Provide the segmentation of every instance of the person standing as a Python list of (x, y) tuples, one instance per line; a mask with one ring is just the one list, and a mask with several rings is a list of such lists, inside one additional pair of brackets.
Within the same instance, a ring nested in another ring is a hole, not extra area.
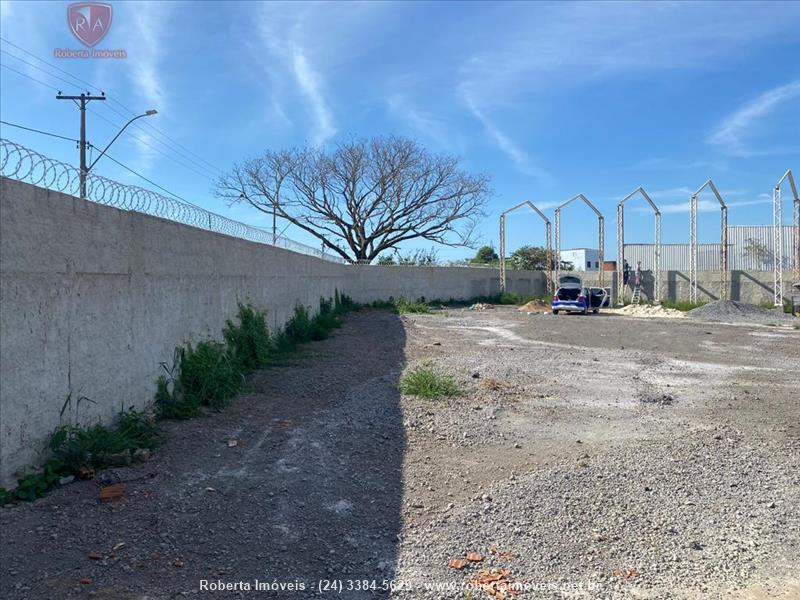
[(630, 268), (629, 264), (626, 259), (625, 261), (624, 259), (623, 272), (623, 285), (627, 286), (630, 276)]

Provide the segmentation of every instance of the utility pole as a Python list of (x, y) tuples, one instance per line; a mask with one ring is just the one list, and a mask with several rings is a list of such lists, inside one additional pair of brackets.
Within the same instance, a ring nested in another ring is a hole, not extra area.
[(101, 96), (93, 96), (89, 93), (82, 93), (78, 96), (65, 96), (59, 91), (55, 99), (64, 100), (73, 100), (80, 109), (80, 169), (79, 173), (80, 183), (80, 198), (86, 198), (86, 178), (88, 171), (86, 163), (86, 151), (87, 147), (86, 134), (86, 105), (89, 101), (96, 100), (106, 100), (105, 94), (101, 91)]

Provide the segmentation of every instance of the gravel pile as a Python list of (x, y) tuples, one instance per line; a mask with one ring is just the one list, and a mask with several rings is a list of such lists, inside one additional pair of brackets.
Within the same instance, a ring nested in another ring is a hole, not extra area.
[(688, 311), (689, 316), (707, 321), (737, 323), (774, 324), (800, 324), (800, 319), (785, 313), (778, 309), (769, 309), (746, 303), (730, 300), (719, 300)]

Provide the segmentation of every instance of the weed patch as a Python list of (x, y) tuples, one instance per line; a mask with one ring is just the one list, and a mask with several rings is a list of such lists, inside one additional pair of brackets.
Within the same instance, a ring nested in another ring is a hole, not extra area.
[(416, 396), (427, 399), (436, 400), (461, 394), (461, 389), (453, 377), (430, 364), (426, 363), (414, 368), (403, 376), (400, 382), (400, 390), (403, 394)]
[(230, 397), (236, 394), (244, 383), (243, 372), (227, 345), (211, 341), (204, 341), (194, 347), (189, 343), (182, 352), (180, 363), (180, 385), (185, 402), (192, 406), (207, 406), (217, 410), (226, 406)]
[(266, 322), (266, 313), (255, 309), (249, 305), (239, 304), (238, 319), (238, 325), (228, 320), (223, 331), (223, 336), (230, 352), (234, 357), (243, 370), (250, 371), (267, 366), (271, 350), (271, 343), (269, 331)]
[(118, 431), (126, 440), (126, 446), (132, 450), (139, 449), (145, 449), (152, 450), (159, 445), (161, 438), (160, 430), (156, 419), (146, 413), (132, 409), (121, 412), (117, 426)]
[[(283, 330), (272, 336), (267, 328), (266, 313), (240, 303), (236, 322), (228, 320), (223, 330), (224, 343), (208, 341), (175, 349), (172, 364), (161, 363), (163, 373), (159, 376), (154, 400), (158, 418), (185, 419), (199, 415), (204, 407), (219, 410), (242, 389), (248, 372), (269, 366), (281, 356), (294, 350), (297, 344), (327, 338), (332, 331), (341, 326), (340, 315), (362, 308), (349, 297), (337, 292), (332, 300), (321, 299), (318, 314), (311, 319), (307, 307), (299, 305)], [(86, 427), (62, 426), (51, 437), (49, 447), (52, 457), (39, 472), (20, 477), (16, 490), (0, 488), (0, 505), (22, 500), (34, 500), (59, 484), (60, 477), (71, 475), (79, 475), (112, 465), (130, 463), (138, 449), (152, 450), (160, 441), (158, 423), (145, 414), (131, 409), (121, 412), (117, 423), (113, 428), (98, 424)]]
[(287, 323), (284, 328), (282, 334), (293, 348), (295, 344), (306, 342), (311, 340), (311, 320), (309, 316), (308, 309), (303, 305), (298, 304), (295, 308), (293, 316)]
[(388, 300), (382, 300), (374, 301), (366, 305), (369, 308), (380, 310), (389, 310), (397, 313), (397, 308), (396, 303), (394, 299), (390, 297)]
[[(791, 301), (785, 298), (783, 302), (782, 312), (789, 314), (793, 314), (793, 307)], [(773, 302), (762, 302), (759, 306), (766, 309), (771, 310), (780, 310), (780, 308), (775, 306)]]
[(664, 308), (668, 308), (686, 312), (704, 305), (707, 303), (703, 302), (695, 303), (694, 302), (679, 300), (664, 300), (661, 304)]
[(403, 298), (396, 300), (395, 307), (399, 314), (426, 314), (431, 312), (429, 306), (421, 300), (410, 300)]
[(134, 459), (136, 450), (143, 449), (153, 450), (160, 441), (159, 429), (156, 420), (144, 413), (132, 409), (121, 412), (115, 426), (109, 427), (97, 424), (88, 427), (64, 426), (57, 429), (51, 437), (48, 445), (52, 456), (39, 472), (31, 473), (18, 479), (16, 489), (8, 491), (0, 487), (0, 505), (18, 501), (32, 501), (44, 495), (59, 484), (61, 477), (72, 475), (76, 476), (112, 465), (128, 464)]
[(516, 293), (510, 292), (504, 292), (500, 294), (496, 303), (506, 305), (521, 305), (526, 303), (535, 299), (533, 296), (524, 296)]

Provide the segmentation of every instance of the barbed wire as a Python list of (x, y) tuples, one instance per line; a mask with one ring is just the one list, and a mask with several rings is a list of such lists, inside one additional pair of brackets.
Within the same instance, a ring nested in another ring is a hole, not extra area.
[[(86, 200), (129, 211), (138, 212), (219, 233), (318, 257), (332, 262), (347, 263), (344, 259), (282, 236), (275, 236), (269, 231), (231, 219), (184, 201), (173, 198), (136, 186), (123, 184), (96, 174), (89, 173), (86, 177)], [(80, 170), (70, 165), (48, 157), (5, 138), (0, 138), (0, 172), (3, 176), (74, 196), (80, 195)]]

